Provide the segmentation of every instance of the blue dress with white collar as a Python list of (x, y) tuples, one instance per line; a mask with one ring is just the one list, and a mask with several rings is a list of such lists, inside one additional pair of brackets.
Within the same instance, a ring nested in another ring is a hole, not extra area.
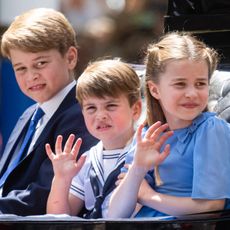
[[(181, 197), (191, 197), (194, 199), (208, 199), (212, 200), (219, 199), (230, 199), (230, 181), (229, 177), (230, 173), (230, 124), (224, 120), (217, 117), (214, 113), (204, 112), (195, 119), (190, 126), (182, 129), (174, 130), (174, 135), (168, 139), (162, 148), (167, 144), (170, 144), (170, 154), (159, 167), (160, 176), (163, 182), (163, 185), (157, 187), (154, 183), (153, 172), (151, 171), (147, 174), (148, 181), (156, 192)], [(143, 207), (137, 215), (137, 217), (156, 216), (166, 215), (150, 208)], [(127, 154), (128, 163), (133, 159), (134, 149)], [(146, 129), (142, 132), (145, 133)]]

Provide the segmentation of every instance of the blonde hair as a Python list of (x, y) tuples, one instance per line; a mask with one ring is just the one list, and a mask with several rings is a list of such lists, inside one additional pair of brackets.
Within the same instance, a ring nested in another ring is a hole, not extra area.
[(63, 56), (71, 46), (77, 47), (76, 34), (73, 28), (69, 22), (63, 14), (53, 9), (47, 8), (37, 8), (28, 11), (19, 16), (17, 16), (3, 35), (1, 42), (1, 51), (2, 55), (8, 57), (10, 60), (10, 49), (19, 49), (26, 52), (38, 52), (47, 50), (52, 49), (57, 49)]
[[(208, 68), (209, 79), (216, 68), (218, 60), (217, 52), (213, 49), (209, 48), (206, 44), (199, 40), (195, 37), (188, 33), (171, 32), (167, 34), (160, 38), (159, 42), (150, 44), (147, 50), (147, 54), (145, 60), (146, 69), (145, 80), (145, 96), (146, 100), (147, 114), (146, 121), (149, 126), (153, 124), (158, 121), (165, 123), (166, 119), (160, 104), (158, 100), (153, 97), (150, 92), (148, 86), (148, 82), (152, 81), (157, 84), (159, 81), (160, 75), (165, 72), (167, 64), (172, 61), (182, 60), (186, 59), (189, 60), (200, 61), (204, 60), (207, 64)], [(154, 169), (155, 181), (157, 185), (161, 185), (162, 183), (159, 172), (158, 165)]]
[(131, 106), (140, 99), (140, 80), (138, 76), (132, 67), (122, 61), (116, 60), (106, 59), (108, 60), (100, 60), (89, 64), (88, 66), (78, 79), (77, 83), (76, 92), (76, 97), (82, 107), (83, 100), (89, 97), (93, 96), (100, 98), (107, 96), (114, 97), (118, 97), (121, 93), (127, 96), (130, 106)]
[(146, 66), (145, 87), (145, 93), (147, 108), (147, 122), (149, 126), (157, 121), (167, 122), (163, 112), (158, 100), (152, 97), (149, 91), (148, 86), (148, 81), (152, 81), (157, 84), (159, 81), (160, 74), (164, 73), (167, 65), (170, 61), (182, 60), (185, 59), (197, 61), (205, 60), (208, 66), (209, 79), (216, 68), (218, 61), (218, 56), (217, 52), (195, 37), (188, 33), (171, 32), (160, 38), (159, 42), (155, 43), (149, 45), (146, 56), (145, 61)]

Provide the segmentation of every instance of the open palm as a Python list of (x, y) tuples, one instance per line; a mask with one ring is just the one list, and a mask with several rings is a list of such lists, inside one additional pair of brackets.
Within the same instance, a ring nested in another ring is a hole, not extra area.
[(64, 149), (63, 151), (62, 148), (62, 144), (63, 138), (60, 134), (57, 138), (55, 146), (55, 153), (53, 153), (51, 148), (49, 144), (46, 144), (45, 149), (46, 147), (46, 152), (48, 156), (52, 163), (55, 176), (57, 176), (60, 178), (70, 178), (72, 179), (80, 170), (85, 160), (85, 156), (81, 156), (79, 160), (76, 163), (76, 160), (82, 141), (79, 137), (74, 144), (75, 136), (76, 135), (71, 134), (65, 144)]
[(155, 166), (159, 165), (168, 155), (170, 151), (170, 147), (171, 146), (167, 145), (166, 146), (162, 152), (160, 152), (160, 149), (165, 142), (173, 133), (173, 131), (166, 131), (169, 125), (165, 124), (161, 125), (160, 121), (156, 123), (149, 127), (144, 136), (142, 137), (141, 133), (144, 126), (140, 125), (137, 130), (137, 144), (136, 151), (134, 159), (134, 163), (140, 167), (145, 168), (147, 172), (149, 170)]

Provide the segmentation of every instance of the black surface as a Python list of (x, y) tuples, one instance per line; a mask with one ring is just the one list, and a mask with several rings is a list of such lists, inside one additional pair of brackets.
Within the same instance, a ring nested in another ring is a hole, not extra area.
[(176, 229), (193, 230), (193, 229), (200, 230), (209, 230), (230, 229), (230, 211), (225, 211), (223, 212), (216, 212), (210, 213), (185, 216), (178, 219), (172, 220), (151, 218), (139, 219), (106, 219), (108, 220), (103, 219), (87, 220), (75, 217), (63, 216), (33, 216), (27, 217), (13, 216), (15, 215), (10, 216), (4, 215), (0, 216), (0, 230), (43, 230), (47, 229), (52, 230), (76, 230), (80, 229), (91, 230), (117, 230), (121, 229), (128, 230), (145, 230), (149, 229), (160, 230)]

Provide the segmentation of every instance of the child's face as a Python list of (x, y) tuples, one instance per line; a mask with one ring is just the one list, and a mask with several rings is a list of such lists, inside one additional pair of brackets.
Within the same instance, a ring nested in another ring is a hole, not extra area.
[(179, 61), (173, 61), (167, 64), (165, 72), (159, 76), (159, 84), (155, 84), (152, 82), (148, 83), (152, 96), (159, 100), (161, 105), (167, 121), (171, 129), (176, 129), (186, 127), (191, 124), (193, 119), (197, 117), (207, 106), (209, 92), (208, 67), (205, 61), (196, 62), (191, 60), (181, 60)]
[(131, 107), (130, 106), (127, 98), (125, 95), (121, 95), (117, 98), (105, 96), (105, 98), (89, 97), (83, 101), (83, 113), (86, 125), (90, 133), (94, 136), (102, 141), (105, 149), (114, 149), (123, 148), (129, 140), (134, 134), (134, 122), (139, 118), (141, 111), (141, 103), (140, 101), (136, 103)]
[(10, 55), (13, 66), (18, 84), (23, 93), (37, 102), (42, 103), (49, 100), (54, 96), (68, 84), (72, 81), (72, 77), (70, 74), (70, 70), (72, 70), (76, 64), (76, 60), (74, 60), (74, 50), (70, 49), (63, 58), (58, 51), (53, 49), (46, 51), (34, 53), (29, 52), (25, 52), (18, 49), (13, 49), (10, 51)]

